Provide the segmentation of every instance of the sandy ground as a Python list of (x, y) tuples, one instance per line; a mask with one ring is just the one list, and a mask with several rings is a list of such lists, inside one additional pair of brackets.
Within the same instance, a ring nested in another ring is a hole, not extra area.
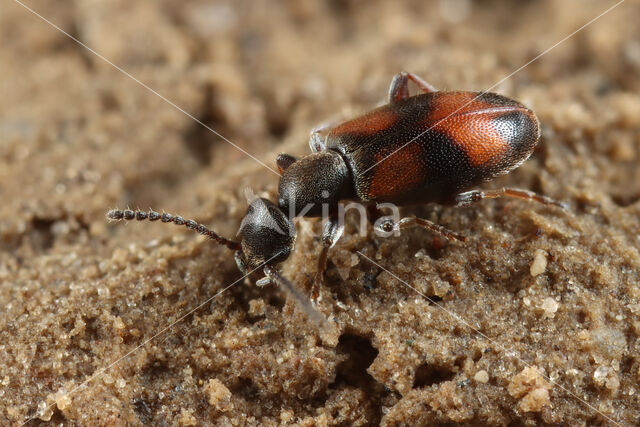
[[(522, 167), (488, 185), (527, 188), (570, 203), (570, 212), (514, 200), (486, 201), (465, 210), (431, 206), (406, 209), (469, 236), (467, 244), (446, 244), (418, 229), (390, 239), (356, 233), (354, 217), (340, 243), (332, 250), (320, 309), (336, 329), (321, 334), (277, 287), (258, 288), (242, 280), (229, 251), (183, 229), (159, 224), (107, 224), (106, 209), (127, 206), (178, 212), (233, 237), (245, 210), (244, 187), (274, 198), (279, 177), (11, 0), (0, 5), (0, 424), (157, 425), (237, 424), (364, 425), (491, 424), (637, 425), (640, 419), (640, 96), (640, 1), (629, 0), (493, 89), (528, 104), (539, 116), (544, 130), (540, 147)], [(273, 169), (277, 153), (306, 154), (308, 131), (323, 121), (355, 115), (384, 101), (390, 78), (400, 70), (414, 71), (441, 89), (483, 90), (493, 85), (613, 5), (610, 1), (371, 1), (79, 1), (28, 1), (30, 7)], [(319, 249), (317, 220), (300, 220), (295, 252), (281, 269), (302, 290), (309, 291)]]

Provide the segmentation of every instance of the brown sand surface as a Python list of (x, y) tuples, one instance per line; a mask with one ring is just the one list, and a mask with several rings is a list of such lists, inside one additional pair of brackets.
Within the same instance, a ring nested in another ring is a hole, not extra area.
[[(469, 236), (467, 244), (445, 244), (424, 230), (413, 230), (388, 239), (357, 233), (355, 215), (330, 258), (320, 311), (333, 321), (336, 330), (319, 333), (280, 288), (256, 286), (240, 279), (231, 252), (183, 228), (158, 224), (108, 224), (104, 214), (109, 208), (129, 206), (174, 212), (210, 225), (225, 236), (234, 236), (246, 208), (244, 187), (274, 198), (279, 177), (13, 1), (4, 0), (0, 12), (0, 425), (40, 424), (89, 425), (379, 425), (540, 425), (637, 425), (640, 421), (640, 70), (640, 1), (629, 0), (492, 89), (529, 105), (539, 116), (544, 130), (539, 148), (521, 168), (487, 185), (524, 187), (570, 203), (570, 213), (519, 200), (490, 200), (462, 210), (433, 205), (404, 209)], [(33, 1), (27, 5), (274, 169), (278, 152), (305, 155), (309, 130), (322, 122), (363, 112), (384, 101), (390, 78), (400, 70), (413, 71), (441, 89), (481, 90), (490, 87), (613, 5), (611, 1), (297, 1)], [(319, 249), (317, 220), (300, 220), (294, 254), (280, 268), (305, 293), (310, 288)]]

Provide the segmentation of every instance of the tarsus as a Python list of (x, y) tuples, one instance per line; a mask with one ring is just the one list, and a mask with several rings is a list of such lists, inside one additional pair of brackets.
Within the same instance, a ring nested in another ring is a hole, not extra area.
[(289, 294), (292, 295), (300, 307), (308, 317), (320, 327), (326, 326), (327, 321), (324, 315), (314, 308), (307, 297), (302, 294), (291, 282), (284, 277), (273, 267), (267, 264), (264, 268), (265, 274), (275, 283), (284, 287)]

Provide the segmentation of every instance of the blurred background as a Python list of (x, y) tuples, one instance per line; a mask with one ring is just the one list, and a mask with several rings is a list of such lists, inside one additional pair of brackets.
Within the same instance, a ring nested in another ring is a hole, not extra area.
[[(274, 152), (287, 149), (297, 155), (306, 152), (307, 131), (324, 121), (361, 112), (383, 101), (392, 75), (401, 70), (411, 70), (442, 90), (486, 90), (616, 3), (597, 1), (463, 1), (333, 1), (176, 1), (132, 2), (125, 1), (25, 2), (35, 11), (273, 168)], [(251, 159), (12, 0), (0, 9), (2, 92), (0, 106), (2, 144), (0, 189), (4, 202), (0, 208), (4, 240), (18, 241), (36, 223), (72, 219), (88, 226), (101, 219), (105, 206), (126, 203), (138, 206), (160, 206), (193, 211), (199, 203), (214, 204), (206, 193), (198, 195), (193, 176), (213, 181)], [(625, 160), (636, 160), (637, 144), (627, 136), (583, 135), (606, 119), (632, 120), (637, 114), (638, 73), (640, 69), (640, 29), (634, 24), (639, 2), (628, 0), (597, 23), (581, 31), (492, 89), (524, 102), (537, 112), (547, 132), (564, 132), (575, 150), (589, 151), (593, 171), (583, 178), (598, 179), (606, 192), (624, 204), (640, 196), (638, 167), (625, 167)], [(615, 168), (606, 167), (598, 160), (601, 155), (618, 162)], [(266, 185), (273, 186), (277, 178), (268, 173)], [(571, 167), (564, 158), (557, 167)]]

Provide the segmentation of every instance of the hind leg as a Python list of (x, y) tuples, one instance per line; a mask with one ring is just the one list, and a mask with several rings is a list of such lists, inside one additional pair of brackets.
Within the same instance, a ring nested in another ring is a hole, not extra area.
[(505, 197), (517, 198), (536, 202), (544, 205), (560, 207), (561, 209), (566, 210), (567, 208), (566, 204), (557, 201), (545, 196), (526, 190), (511, 188), (503, 188), (495, 190), (487, 190), (483, 191), (479, 190), (468, 191), (457, 195), (454, 200), (456, 206), (467, 206), (484, 199), (491, 199)]
[(390, 85), (389, 92), (389, 102), (392, 103), (409, 97), (409, 92), (408, 85), (409, 79), (413, 82), (425, 93), (437, 92), (436, 88), (415, 74), (403, 71), (395, 75)]

